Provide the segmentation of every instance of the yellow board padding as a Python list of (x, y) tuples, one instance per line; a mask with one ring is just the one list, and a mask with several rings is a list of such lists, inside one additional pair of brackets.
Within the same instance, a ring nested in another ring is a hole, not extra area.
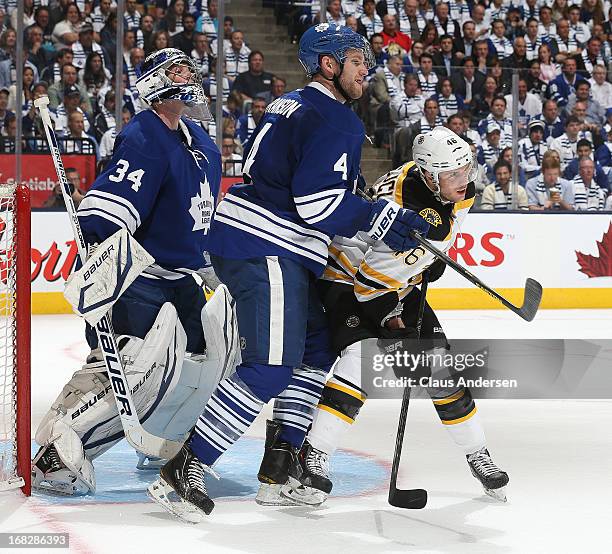
[[(597, 309), (612, 308), (612, 288), (544, 288), (541, 306), (542, 309)], [(464, 309), (505, 309), (502, 304), (479, 289), (475, 288), (448, 289), (431, 287), (427, 293), (428, 303), (435, 309), (459, 310)], [(520, 288), (497, 288), (496, 291), (515, 305), (522, 305), (524, 289)]]
[[(612, 288), (544, 288), (541, 309), (601, 309), (612, 308)], [(501, 304), (477, 288), (453, 289), (431, 287), (428, 291), (427, 296), (430, 305), (435, 309), (459, 310), (464, 309), (505, 309)], [(63, 296), (62, 292), (33, 292), (32, 297), (32, 314), (61, 314), (72, 313), (72, 309)], [(495, 290), (517, 306), (522, 303), (523, 289), (515, 288), (501, 288)]]
[(72, 307), (70, 305), (65, 299), (61, 292), (33, 292), (32, 294), (31, 309), (33, 314), (68, 314), (73, 313)]

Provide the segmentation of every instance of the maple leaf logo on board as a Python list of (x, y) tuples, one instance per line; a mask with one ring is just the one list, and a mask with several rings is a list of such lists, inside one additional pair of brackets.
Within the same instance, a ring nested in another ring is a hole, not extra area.
[(612, 222), (610, 222), (609, 228), (603, 235), (602, 240), (596, 242), (598, 250), (599, 256), (593, 256), (576, 251), (577, 261), (580, 266), (579, 270), (585, 274), (590, 278), (599, 277), (612, 276)]

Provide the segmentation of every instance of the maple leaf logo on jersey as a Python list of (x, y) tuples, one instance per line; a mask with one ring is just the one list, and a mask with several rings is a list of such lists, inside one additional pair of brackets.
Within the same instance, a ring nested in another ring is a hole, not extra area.
[(577, 261), (580, 266), (579, 270), (585, 274), (590, 278), (599, 277), (612, 276), (612, 221), (607, 231), (604, 233), (601, 241), (596, 241), (599, 256), (593, 256), (576, 251)]
[(210, 191), (210, 186), (207, 177), (205, 177), (204, 182), (200, 182), (200, 192), (191, 198), (191, 206), (188, 211), (194, 220), (194, 225), (192, 231), (204, 230), (204, 234), (207, 234), (209, 229), (214, 205), (214, 201)]

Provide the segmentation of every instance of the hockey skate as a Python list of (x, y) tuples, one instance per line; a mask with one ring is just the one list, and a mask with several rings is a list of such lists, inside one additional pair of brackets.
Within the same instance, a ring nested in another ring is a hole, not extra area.
[(487, 448), (483, 447), (478, 451), (466, 456), (471, 472), (481, 483), (487, 495), (499, 501), (506, 502), (507, 498), (505, 492), (505, 487), (509, 481), (508, 474), (500, 469), (492, 460)]
[(266, 433), (265, 450), (258, 474), (260, 485), (255, 501), (259, 504), (280, 506), (295, 505), (294, 501), (281, 494), (282, 487), (286, 485), (289, 477), (289, 467), (297, 462), (296, 457), (297, 453), (295, 448), (289, 443), (278, 440), (281, 430), (280, 424), (269, 419), (266, 423)]
[(187, 445), (183, 445), (179, 452), (161, 468), (160, 478), (150, 485), (147, 490), (148, 496), (177, 518), (185, 522), (196, 524), (201, 522), (205, 516), (211, 513), (214, 507), (214, 502), (208, 495), (203, 479), (205, 471), (218, 478), (212, 469), (200, 462)]
[(329, 478), (330, 466), (330, 458), (328, 454), (315, 448), (306, 440), (299, 452), (297, 458), (297, 463), (291, 466), (288, 485), (284, 486), (281, 491), (282, 495), (298, 503), (307, 505), (318, 506), (325, 501), (332, 489), (333, 484)]
[(32, 462), (32, 487), (43, 492), (62, 495), (84, 495), (90, 493), (90, 487), (86, 486), (79, 477), (78, 472), (68, 467), (62, 460), (53, 444), (40, 447)]

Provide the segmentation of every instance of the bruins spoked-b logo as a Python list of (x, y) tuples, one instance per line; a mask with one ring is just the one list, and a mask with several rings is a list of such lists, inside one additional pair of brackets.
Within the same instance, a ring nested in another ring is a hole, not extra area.
[(438, 212), (432, 208), (427, 207), (429, 208), (425, 208), (418, 213), (424, 219), (431, 225), (435, 227), (442, 224), (442, 219)]
[(345, 323), (347, 327), (351, 328), (355, 328), (359, 326), (360, 322), (360, 318), (356, 315), (352, 315), (347, 318)]

